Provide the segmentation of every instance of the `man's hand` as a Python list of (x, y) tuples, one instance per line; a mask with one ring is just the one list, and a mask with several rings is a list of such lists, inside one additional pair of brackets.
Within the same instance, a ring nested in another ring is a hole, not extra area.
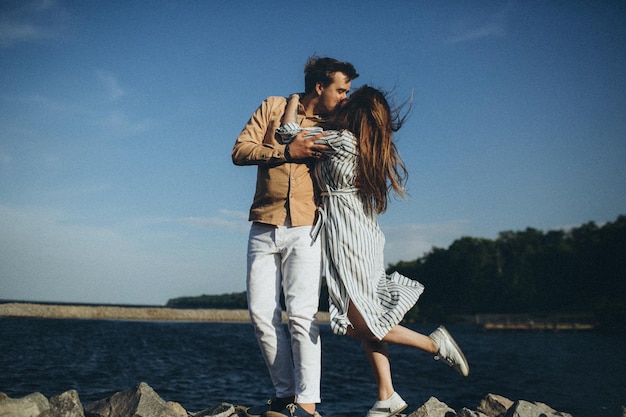
[(315, 141), (325, 136), (326, 132), (307, 138), (303, 137), (309, 132), (304, 131), (300, 131), (289, 144), (289, 154), (292, 160), (296, 160), (308, 158), (322, 159), (325, 155), (324, 152), (330, 150), (329, 146), (325, 144), (316, 144)]

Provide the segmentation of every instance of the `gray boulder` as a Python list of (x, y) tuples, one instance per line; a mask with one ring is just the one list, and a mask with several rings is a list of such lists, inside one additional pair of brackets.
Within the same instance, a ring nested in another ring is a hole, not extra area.
[[(0, 417), (241, 417), (247, 415), (245, 406), (222, 403), (195, 413), (189, 413), (177, 402), (166, 402), (146, 383), (142, 382), (133, 388), (118, 392), (109, 397), (95, 402), (83, 408), (77, 392), (71, 389), (49, 400), (40, 393), (33, 393), (21, 398), (14, 399), (0, 392)], [(557, 411), (544, 403), (519, 400), (515, 402), (499, 395), (489, 394), (481, 400), (476, 410), (464, 408), (458, 413), (446, 404), (433, 397), (407, 417), (573, 417), (569, 414)], [(621, 417), (626, 417), (626, 409), (623, 408)]]
[(428, 401), (408, 416), (409, 417), (452, 417), (456, 416), (455, 410), (451, 408), (444, 403), (440, 401), (434, 397), (430, 397)]
[(572, 417), (570, 414), (556, 411), (546, 404), (538, 402), (533, 402), (522, 400), (518, 400), (510, 407), (504, 417)]
[(97, 401), (85, 407), (85, 415), (88, 417), (187, 417), (187, 414), (182, 407), (172, 407), (173, 403), (167, 403), (146, 383), (142, 382), (133, 389), (128, 390), (115, 393), (111, 397)]
[(459, 417), (490, 417), (485, 414), (479, 411), (474, 411), (464, 407), (461, 410), (457, 415)]
[(509, 399), (499, 395), (489, 394), (482, 399), (477, 409), (479, 411), (483, 413), (489, 417), (497, 417), (504, 416), (509, 408), (513, 405), (513, 401), (509, 400)]
[(51, 397), (49, 402), (50, 404), (50, 408), (41, 413), (39, 417), (85, 417), (82, 405), (80, 401), (79, 396), (76, 390), (69, 390), (57, 396)]
[(50, 407), (48, 399), (42, 394), (38, 392), (35, 392), (21, 398), (14, 399), (9, 397), (4, 393), (0, 393), (0, 417), (38, 417), (39, 415)]
[(235, 408), (232, 404), (226, 403), (219, 404), (220, 405), (206, 409), (196, 413), (193, 413), (193, 417), (228, 417), (236, 414)]

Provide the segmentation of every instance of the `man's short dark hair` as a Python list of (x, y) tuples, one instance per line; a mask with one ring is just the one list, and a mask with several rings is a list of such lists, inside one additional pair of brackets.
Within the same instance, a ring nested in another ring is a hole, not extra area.
[(342, 62), (332, 58), (312, 56), (307, 62), (304, 69), (305, 77), (305, 94), (312, 92), (315, 88), (316, 85), (319, 81), (325, 88), (333, 82), (333, 74), (337, 72), (343, 72), (351, 81), (359, 76), (352, 64), (347, 62)]

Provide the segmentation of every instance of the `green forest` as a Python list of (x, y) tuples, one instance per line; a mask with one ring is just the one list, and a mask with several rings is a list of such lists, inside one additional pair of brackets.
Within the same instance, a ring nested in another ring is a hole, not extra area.
[[(426, 289), (416, 306), (406, 316), (407, 321), (444, 320), (457, 315), (487, 314), (517, 314), (548, 315), (561, 314), (593, 316), (605, 326), (623, 328), (626, 320), (626, 216), (621, 215), (614, 221), (598, 226), (594, 221), (569, 230), (553, 230), (545, 232), (532, 228), (521, 231), (503, 231), (494, 239), (463, 237), (453, 242), (447, 249), (435, 248), (420, 258), (389, 265), (388, 271), (397, 271), (424, 284)], [(247, 309), (245, 293), (176, 298), (168, 301), (167, 306), (177, 308), (224, 308)], [(320, 304), (323, 311), (328, 309), (327, 288), (323, 286)]]

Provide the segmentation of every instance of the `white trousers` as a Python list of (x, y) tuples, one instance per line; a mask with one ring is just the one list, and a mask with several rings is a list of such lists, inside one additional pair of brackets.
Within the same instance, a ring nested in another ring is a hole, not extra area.
[[(318, 238), (314, 243), (310, 236), (311, 226), (298, 227), (284, 226), (274, 226), (257, 223), (253, 223), (250, 231), (248, 245), (248, 258), (247, 295), (250, 315), (260, 347), (276, 391), (276, 396), (280, 398), (295, 396), (298, 403), (320, 403), (321, 367), (321, 342), (316, 314), (318, 309), (321, 277), (321, 250)], [(280, 302), (280, 293), (281, 287), (284, 293), (288, 322), (289, 338), (282, 323), (282, 316)]]

